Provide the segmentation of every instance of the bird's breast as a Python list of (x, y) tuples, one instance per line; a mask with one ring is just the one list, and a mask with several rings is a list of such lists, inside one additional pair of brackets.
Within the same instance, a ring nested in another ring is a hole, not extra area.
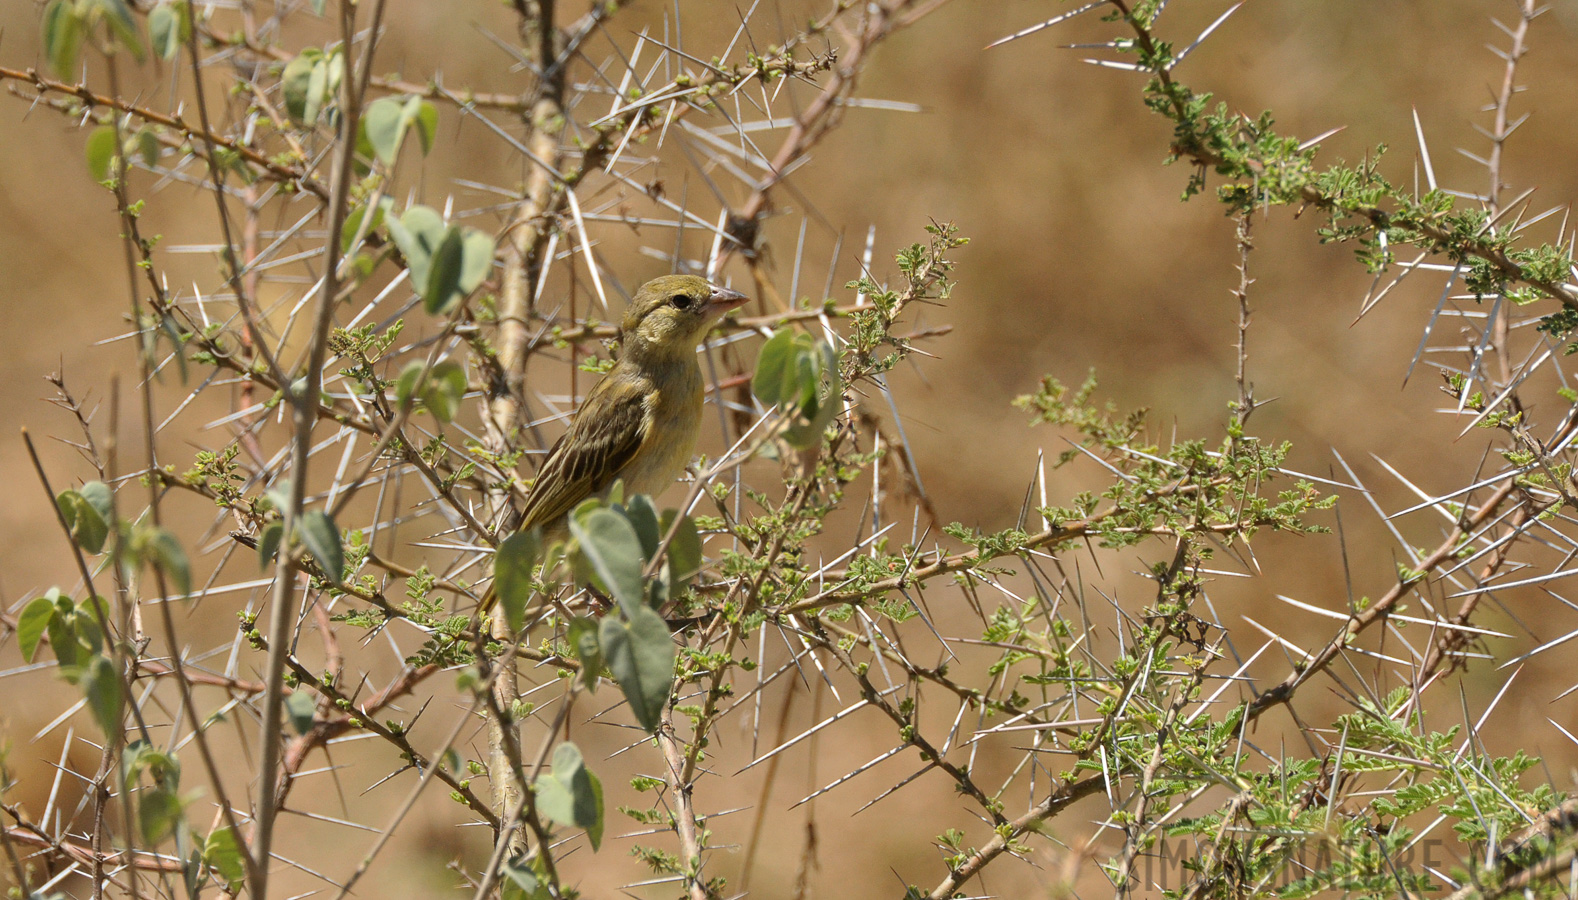
[(662, 494), (684, 470), (694, 453), (704, 405), (704, 382), (698, 365), (692, 357), (666, 378), (653, 380), (660, 384), (647, 393), (644, 405), (647, 420), (646, 435), (640, 450), (619, 474), (627, 485), (627, 493), (638, 493), (656, 496)]

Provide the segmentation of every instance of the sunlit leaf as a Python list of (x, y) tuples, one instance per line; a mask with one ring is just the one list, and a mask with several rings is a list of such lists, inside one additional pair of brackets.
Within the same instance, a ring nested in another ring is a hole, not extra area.
[(463, 239), (458, 228), (450, 228), (432, 253), (423, 294), (425, 310), (435, 315), (448, 313), (461, 298), (460, 282), (464, 261)]
[(644, 609), (643, 558), (640, 539), (628, 519), (611, 508), (598, 507), (581, 516), (570, 518), (569, 527), (578, 544), (578, 553), (588, 566), (598, 587), (615, 598), (627, 613), (636, 608)]
[(572, 653), (581, 664), (581, 675), (583, 683), (589, 691), (594, 693), (604, 666), (604, 656), (600, 641), (597, 620), (589, 617), (577, 617), (571, 619), (567, 625), (567, 641)]
[(400, 97), (383, 97), (367, 105), (362, 115), (362, 129), (369, 145), (378, 159), (387, 165), (394, 164), (408, 122), (403, 112), (404, 104)]
[(543, 548), (539, 529), (513, 533), (500, 543), (495, 555), (494, 566), (494, 589), (499, 599), (499, 604), (512, 633), (519, 631), (524, 625), (524, 610), (532, 592), (532, 575)]
[(76, 9), (76, 4), (67, 0), (51, 0), (45, 8), (42, 20), (42, 31), (45, 56), (56, 75), (65, 80), (73, 80), (77, 75), (76, 69), (81, 46), (85, 35), (84, 24)]
[(165, 2), (155, 7), (148, 14), (149, 39), (154, 53), (161, 59), (168, 61), (173, 60), (179, 55), (181, 48), (189, 35), (189, 27), (185, 14), (185, 6), (170, 2)]
[(96, 554), (103, 550), (109, 531), (109, 525), (96, 506), (92, 504), (77, 490), (66, 490), (56, 497), (57, 506), (68, 527), (73, 540), (87, 553)]
[(495, 248), (495, 241), (491, 235), (478, 229), (467, 227), (461, 229), (462, 235), (462, 266), (459, 281), (460, 292), (469, 295), (483, 284), (491, 270)]
[(537, 810), (553, 821), (563, 825), (586, 829), (594, 850), (598, 849), (601, 841), (603, 812), (600, 785), (594, 775), (585, 767), (583, 754), (572, 742), (563, 742), (554, 749), (551, 772), (538, 778), (534, 785)]
[(103, 11), (105, 20), (114, 35), (132, 54), (136, 60), (141, 61), (144, 55), (142, 41), (131, 9), (125, 0), (96, 0), (98, 7)]
[(672, 688), (676, 650), (666, 624), (660, 616), (645, 605), (638, 604), (626, 610), (627, 622), (611, 615), (601, 622), (599, 635), (608, 666), (641, 726), (649, 732), (655, 732)]
[(326, 512), (314, 509), (303, 512), (299, 524), (299, 534), (304, 545), (317, 562), (324, 576), (333, 584), (339, 585), (343, 579), (344, 557), (341, 537), (336, 525)]
[(17, 624), (18, 647), (25, 662), (32, 662), (37, 650), (57, 611), (53, 597), (41, 596), (29, 602), (18, 617)]
[(78, 684), (94, 717), (107, 737), (119, 735), (121, 728), (123, 693), (119, 674), (108, 657), (97, 654), (89, 660), (80, 677)]
[(245, 876), (245, 865), (241, 846), (232, 828), (228, 826), (216, 829), (209, 834), (202, 851), (202, 860), (221, 876), (229, 893), (235, 895), (243, 883)]
[[(693, 520), (687, 516), (680, 516), (677, 510), (666, 510), (660, 522), (660, 532), (666, 536), (672, 529), (673, 535), (667, 548), (665, 566), (670, 584), (677, 587), (686, 583), (700, 571), (703, 564), (702, 543)], [(680, 520), (676, 530), (673, 524), (677, 516)]]
[(293, 730), (299, 735), (306, 735), (313, 727), (316, 709), (315, 701), (310, 692), (298, 688), (284, 697), (284, 710)]
[(267, 569), (274, 560), (278, 552), (283, 534), (283, 521), (276, 520), (268, 523), (261, 531), (258, 538), (258, 551), (261, 568)]
[(423, 399), (429, 410), (439, 421), (446, 423), (452, 421), (459, 408), (467, 387), (467, 375), (463, 365), (450, 360), (443, 360), (433, 366), (423, 393)]
[(110, 179), (116, 154), (116, 138), (115, 129), (109, 125), (100, 125), (90, 132), (85, 147), (85, 152), (90, 173), (95, 181), (102, 182)]
[(182, 816), (181, 802), (174, 792), (159, 788), (145, 788), (137, 794), (138, 817), (140, 830), (145, 842), (150, 845), (154, 845), (173, 833)]
[(190, 595), (191, 587), (190, 566), (185, 551), (171, 532), (163, 528), (154, 527), (148, 532), (145, 545), (149, 554), (149, 560), (168, 576), (179, 593), (183, 595)]

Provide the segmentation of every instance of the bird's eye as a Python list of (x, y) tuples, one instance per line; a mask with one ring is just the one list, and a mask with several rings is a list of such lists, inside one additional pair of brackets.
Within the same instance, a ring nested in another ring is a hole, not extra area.
[(692, 297), (683, 294), (679, 294), (670, 298), (670, 304), (675, 308), (681, 310), (686, 310), (690, 308), (694, 302)]

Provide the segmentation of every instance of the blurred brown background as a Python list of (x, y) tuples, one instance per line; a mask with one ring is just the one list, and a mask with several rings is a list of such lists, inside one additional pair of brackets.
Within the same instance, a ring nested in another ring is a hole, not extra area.
[[(1234, 229), (1209, 196), (1178, 203), (1188, 171), (1161, 166), (1170, 126), (1140, 106), (1140, 76), (1087, 65), (1059, 44), (1100, 40), (1114, 28), (1089, 17), (986, 52), (985, 44), (1066, 8), (1053, 2), (958, 0), (878, 49), (857, 96), (921, 104), (922, 114), (856, 108), (791, 181), (845, 237), (838, 285), (851, 275), (868, 226), (876, 227), (876, 275), (893, 279), (892, 251), (919, 238), (928, 218), (956, 222), (973, 243), (959, 252), (955, 301), (922, 314), (925, 324), (953, 323), (953, 334), (926, 347), (939, 356), (893, 376), (925, 481), (943, 518), (996, 529), (1013, 523), (1041, 447), (1053, 456), (1068, 446), (1050, 429), (1029, 430), (1008, 402), (1048, 373), (1075, 384), (1092, 368), (1119, 407), (1150, 406), (1155, 436), (1220, 440), (1234, 386)], [(1402, 378), (1442, 284), (1440, 275), (1419, 273), (1359, 324), (1352, 324), (1370, 280), (1347, 248), (1315, 241), (1316, 216), (1278, 209), (1255, 227), (1249, 372), (1258, 398), (1278, 398), (1253, 416), (1252, 433), (1294, 443), (1293, 468), (1329, 476), (1338, 450), (1389, 511), (1415, 501), (1369, 454), (1381, 456), (1428, 492), (1468, 484), (1486, 446), (1481, 431), (1460, 438), (1435, 372), (1422, 364), (1405, 388)], [(1487, 175), (1453, 148), (1486, 151), (1475, 130), (1503, 64), (1482, 45), (1505, 42), (1488, 17), (1512, 21), (1513, 3), (1253, 0), (1178, 69), (1178, 79), (1251, 114), (1271, 108), (1283, 132), (1308, 137), (1341, 125), (1320, 160), (1354, 159), (1386, 143), (1388, 177), (1409, 183), (1418, 161), (1411, 111), (1417, 109), (1442, 186), (1481, 192)], [(108, 375), (134, 371), (129, 344), (97, 345), (125, 331), (125, 277), (111, 198), (85, 174), (81, 133), (54, 113), (12, 98), (0, 103), (0, 303), (9, 324), (0, 369), (0, 468), (11, 491), (0, 513), (0, 598), (8, 609), (53, 584), (70, 584), (74, 571), (14, 429), (71, 437), (71, 421), (46, 403), (45, 373), (63, 369), (73, 387), (102, 399)], [(907, 756), (818, 801), (818, 896), (899, 896), (904, 880), (930, 887), (943, 872), (927, 840), (945, 827), (979, 828), (941, 779), (926, 778), (852, 821), (848, 814), (915, 767)], [(1562, 0), (1534, 24), (1513, 114), (1535, 113), (1507, 145), (1508, 196), (1537, 185), (1533, 210), (1569, 203), (1577, 192), (1578, 4)], [(1348, 596), (1336, 538), (1271, 538), (1255, 544), (1265, 577), (1213, 586), (1213, 600), (1243, 653), (1264, 640), (1239, 617), (1245, 612), (1303, 642), (1322, 640), (1332, 625), (1277, 603), (1276, 593), (1339, 610)], [(476, 28), (513, 33), (507, 12), (494, 3), (394, 4), (379, 67), (419, 79), (440, 68), (448, 85), (522, 85)], [(783, 811), (808, 790), (891, 746), (888, 725), (873, 718), (839, 730), (818, 752), (787, 755), (753, 896), (787, 897), (801, 858), (806, 810)], [(1573, 702), (1549, 703), (1575, 679), (1571, 654), (1558, 650), (1533, 659), (1486, 732), (1502, 753), (1522, 746), (1546, 756), (1540, 777), (1569, 788), (1574, 747), (1545, 718), (1572, 725)], [(0, 680), (0, 713), (27, 804), (39, 809), (62, 735), (27, 742), (74, 694), (47, 672)], [(402, 852), (366, 889), (402, 897), (433, 896), (455, 880), (441, 867), (456, 854), (480, 862), (480, 832), (409, 823)], [(1341, 499), (1355, 595), (1376, 595), (1392, 583), (1401, 552), (1358, 494)], [(444, 109), (441, 130), (475, 155), (435, 153), (420, 177), (429, 203), (444, 198), (455, 176), (502, 183), (499, 145)], [(1504, 659), (1571, 630), (1572, 616), (1544, 594), (1512, 592), (1478, 624), (1519, 634), (1491, 646)], [(986, 890), (1004, 896), (1042, 896), (1058, 880), (1062, 850), (1038, 841), (1034, 868), (1006, 860), (988, 871)], [(168, 185), (150, 213), (170, 241), (206, 235), (213, 204), (186, 185)], [(17, 0), (0, 7), (0, 64), (37, 65), (37, 8)], [(731, 3), (681, 3), (688, 46), (719, 47), (740, 20)], [(304, 821), (281, 852), (343, 839), (343, 872), (371, 837)], [(1226, 4), (1175, 1), (1162, 32), (1186, 45)], [(590, 868), (584, 886), (595, 897), (640, 874), (618, 847), (602, 872)], [(1465, 676), (1470, 710), (1481, 710), (1507, 677), (1482, 664)], [(627, 49), (641, 24), (660, 26), (665, 8), (640, 2), (610, 32)], [(1099, 471), (1075, 466), (1052, 475), (1051, 500), (1102, 484)], [(1565, 409), (1549, 378), (1525, 392), (1547, 429)], [(87, 473), (67, 448), (51, 443), (46, 462), (58, 487)], [(752, 26), (759, 43), (781, 40), (775, 22), (802, 22), (804, 9), (787, 2)], [(795, 220), (773, 225), (781, 291), (787, 294)], [(1415, 514), (1398, 525), (1414, 545), (1435, 546), (1442, 521)], [(1315, 684), (1300, 699), (1316, 723), (1345, 708)], [(759, 781), (742, 777), (711, 810), (753, 805)], [(199, 648), (225, 641), (232, 627), (228, 600), (208, 631), (194, 629)], [(1136, 570), (1161, 551), (1146, 549), (1102, 557), (1110, 572)], [(826, 253), (809, 261), (800, 295), (819, 293)], [(1069, 841), (1085, 834), (1095, 808), (1051, 829)], [(1437, 695), (1440, 726), (1462, 718), (1450, 689)], [(627, 286), (656, 271), (652, 260), (635, 259), (620, 277)], [(1117, 597), (1132, 613), (1150, 598), (1138, 580)], [(1257, 739), (1273, 752), (1287, 720), (1273, 716)], [(396, 795), (371, 795), (364, 821), (379, 822)], [(1433, 343), (1451, 345), (1462, 320), (1441, 320)], [(804, 697), (791, 716), (790, 735), (814, 720)], [(718, 770), (731, 773), (748, 748), (731, 747)], [(1278, 678), (1288, 663), (1273, 654), (1258, 674)], [(210, 260), (179, 261), (212, 284)], [(1536, 229), (1541, 240), (1554, 236), (1555, 218)], [(19, 663), (7, 645), (0, 671)]]

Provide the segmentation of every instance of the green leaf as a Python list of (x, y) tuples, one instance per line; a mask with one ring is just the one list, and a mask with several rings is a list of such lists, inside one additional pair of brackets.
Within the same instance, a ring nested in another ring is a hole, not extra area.
[(764, 344), (759, 353), (752, 383), (752, 392), (768, 406), (778, 405), (783, 399), (787, 372), (793, 364), (796, 353), (794, 330), (786, 327), (778, 332)]
[(134, 146), (130, 149), (137, 154), (146, 167), (153, 168), (158, 162), (161, 150), (157, 134), (151, 129), (145, 127), (137, 131), (133, 139)]
[(101, 620), (108, 622), (108, 610), (106, 602), (102, 597), (90, 596), (82, 600), (77, 606), (73, 616), (73, 625), (80, 643), (89, 651), (96, 654), (103, 650), (103, 636), (99, 624)]
[(415, 124), (424, 155), (430, 151), (437, 127), (437, 108), (417, 95), (407, 97), (385, 97), (368, 104), (362, 120), (363, 153), (369, 151), (386, 165), (393, 165), (411, 125)]
[(545, 885), (541, 884), (532, 869), (530, 860), (522, 855), (511, 858), (500, 866), (501, 896), (502, 900), (546, 900), (550, 896)]
[[(425, 367), (421, 361), (413, 361), (407, 365), (396, 379), (395, 390), (398, 406), (404, 410), (417, 398), (439, 420), (446, 423), (452, 420), (458, 410), (467, 387), (467, 379), (464, 367), (452, 361), (441, 361), (434, 366), (424, 382), (421, 377)], [(417, 390), (419, 382), (422, 390)]]
[(594, 693), (605, 664), (598, 632), (598, 621), (590, 617), (577, 617), (571, 619), (567, 626), (567, 640), (572, 653), (581, 664), (581, 675), (583, 683), (590, 692)]
[(341, 237), (341, 248), (343, 253), (348, 253), (351, 249), (351, 243), (360, 230), (364, 234), (370, 234), (384, 223), (386, 212), (392, 204), (388, 198), (383, 198), (373, 209), (373, 219), (364, 232), (360, 226), (368, 211), (367, 205), (358, 206), (351, 210), (342, 228)]
[(600, 626), (601, 643), (610, 668), (639, 723), (649, 732), (655, 732), (673, 685), (676, 650), (666, 624), (658, 614), (643, 604), (626, 609), (627, 622), (610, 617), (603, 620)]
[(459, 229), (450, 227), (431, 255), (430, 265), (422, 294), (426, 311), (436, 315), (448, 313), (462, 298), (460, 290), (460, 281), (464, 260), (463, 238)]
[(287, 114), (300, 123), (309, 126), (315, 121), (307, 118), (307, 98), (313, 71), (316, 66), (322, 63), (323, 57), (322, 51), (315, 48), (308, 48), (285, 65), (281, 75), (281, 88)]
[(625, 505), (625, 514), (640, 541), (643, 559), (649, 562), (656, 553), (663, 534), (660, 529), (658, 515), (649, 497), (644, 495), (633, 495)]
[(402, 370), (395, 383), (395, 390), (398, 407), (405, 410), (416, 398), (415, 394), (418, 382), (426, 368), (422, 360), (414, 360), (406, 365)]
[(367, 105), (362, 118), (362, 129), (369, 145), (378, 159), (388, 165), (394, 165), (408, 122), (403, 113), (404, 101), (397, 97), (383, 97)]
[(298, 689), (293, 691), (284, 698), (284, 708), (288, 719), (294, 731), (299, 735), (306, 735), (313, 727), (316, 709), (316, 704), (314, 698), (307, 690)]
[(434, 364), (422, 396), (429, 410), (439, 421), (447, 423), (452, 421), (459, 408), (467, 387), (467, 378), (465, 369), (461, 364), (447, 360)]
[(124, 0), (97, 0), (97, 4), (102, 11), (110, 30), (115, 36), (132, 54), (139, 63), (143, 58), (144, 52), (139, 32), (131, 10)]
[(202, 860), (223, 879), (230, 894), (235, 895), (245, 881), (245, 864), (240, 844), (232, 828), (226, 826), (215, 830), (209, 834), (202, 851)]
[(138, 816), (140, 829), (144, 840), (149, 846), (154, 845), (173, 833), (182, 816), (181, 802), (174, 792), (159, 788), (143, 789), (138, 794)]
[(55, 611), (46, 624), (47, 633), (58, 664), (62, 669), (73, 669), (81, 666), (83, 655), (76, 628), (77, 617), (76, 608), (71, 599), (61, 594), (57, 588), (51, 588), (43, 598), (51, 601)]
[(127, 742), (121, 753), (121, 774), (123, 789), (131, 792), (138, 784), (140, 774), (147, 770), (156, 785), (173, 789), (179, 786), (179, 761), (175, 757), (157, 750), (146, 738)]
[(29, 602), (24, 608), (17, 620), (17, 632), (20, 650), (24, 661), (31, 663), (44, 635), (52, 623), (57, 613), (57, 609), (53, 597), (41, 596)]
[(666, 536), (673, 527), (676, 516), (680, 518), (678, 527), (668, 545), (665, 566), (666, 579), (672, 588), (685, 584), (701, 570), (703, 564), (702, 543), (692, 518), (688, 516), (679, 516), (678, 510), (666, 510), (660, 522), (661, 532)]
[(122, 685), (118, 674), (108, 657), (97, 655), (90, 659), (79, 679), (79, 686), (87, 701), (87, 705), (107, 737), (117, 736), (121, 732)]
[(431, 208), (419, 205), (409, 208), (400, 218), (388, 217), (385, 226), (405, 260), (413, 289), (420, 292), (425, 290), (428, 282), (428, 272), (432, 255), (448, 231), (440, 214)]
[(539, 777), (534, 785), (537, 811), (563, 826), (586, 828), (594, 850), (599, 849), (602, 834), (603, 816), (601, 789), (594, 775), (585, 767), (583, 755), (576, 745), (570, 742), (563, 742), (554, 749), (551, 774)]
[(161, 59), (168, 61), (175, 60), (191, 31), (185, 16), (185, 7), (170, 3), (161, 3), (148, 13), (148, 23), (150, 42), (154, 53)]
[(531, 595), (533, 570), (541, 555), (542, 545), (540, 530), (535, 528), (528, 531), (512, 534), (499, 545), (494, 560), (494, 588), (512, 634), (523, 628), (525, 606)]
[(79, 492), (74, 490), (66, 490), (56, 497), (57, 506), (68, 527), (73, 540), (87, 553), (96, 554), (102, 551), (108, 535), (109, 525), (96, 507)]
[(90, 174), (98, 183), (110, 179), (116, 152), (116, 139), (114, 127), (102, 124), (89, 133), (85, 149)]
[(327, 58), (316, 60), (307, 74), (305, 96), (302, 116), (306, 125), (316, 124), (331, 89), (329, 84), (330, 72)]
[(114, 506), (111, 488), (103, 482), (94, 480), (86, 483), (80, 488), (79, 492), (107, 523), (114, 520)]
[(404, 113), (416, 127), (424, 155), (430, 152), (436, 134), (438, 115), (435, 105), (415, 95), (408, 100)]
[(589, 568), (598, 587), (616, 599), (627, 614), (638, 608), (644, 609), (643, 560), (641, 543), (636, 531), (626, 517), (608, 507), (598, 507), (588, 511), (585, 515), (572, 517), (569, 522), (570, 531), (577, 541), (579, 554)]
[(62, 80), (73, 80), (76, 76), (76, 66), (84, 36), (83, 21), (76, 11), (74, 4), (68, 0), (51, 0), (45, 9), (42, 19), (42, 32), (45, 55), (51, 68)]
[(189, 596), (191, 589), (191, 579), (189, 562), (184, 550), (171, 532), (161, 527), (150, 528), (147, 539), (146, 546), (151, 555), (149, 560), (169, 577), (180, 594)]
[(459, 286), (462, 293), (468, 296), (484, 282), (491, 271), (495, 249), (495, 242), (492, 236), (478, 229), (467, 227), (462, 228), (463, 258)]
[(344, 564), (343, 549), (340, 534), (333, 520), (323, 510), (310, 510), (302, 513), (299, 528), (301, 538), (307, 550), (313, 555), (324, 575), (336, 586), (342, 583)]
[(266, 570), (273, 561), (277, 555), (283, 534), (283, 521), (276, 520), (268, 523), (259, 534), (258, 543), (258, 550), (261, 568)]

